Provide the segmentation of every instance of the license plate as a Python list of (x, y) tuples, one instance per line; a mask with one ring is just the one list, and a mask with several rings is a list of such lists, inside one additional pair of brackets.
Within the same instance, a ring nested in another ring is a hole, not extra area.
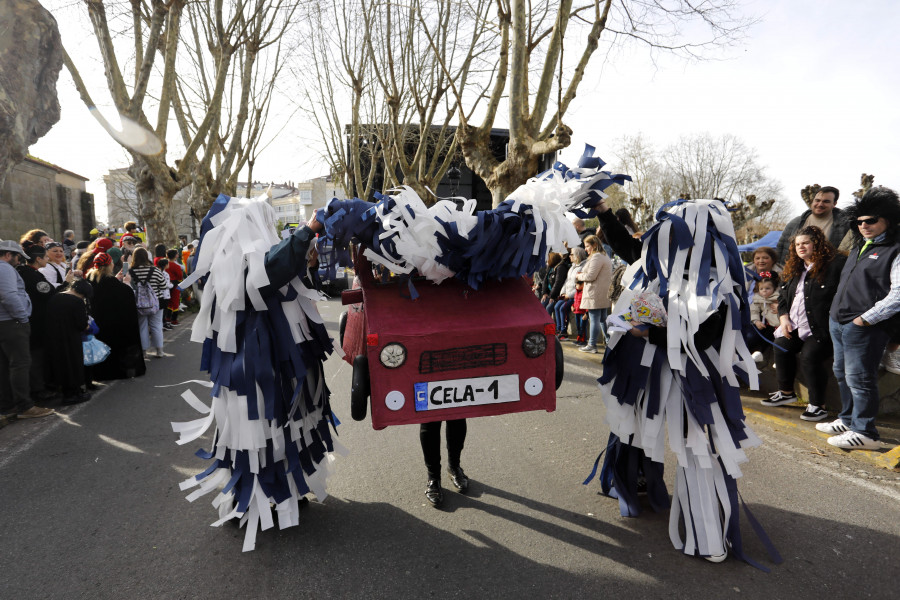
[(415, 383), (415, 407), (417, 412), (422, 411), (433, 410), (511, 402), (519, 401), (519, 375), (505, 375), (494, 377), (486, 377)]

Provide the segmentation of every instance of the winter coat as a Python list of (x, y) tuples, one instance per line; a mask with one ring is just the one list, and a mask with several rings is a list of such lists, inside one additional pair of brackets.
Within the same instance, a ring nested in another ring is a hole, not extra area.
[(581, 272), (576, 276), (576, 280), (585, 282), (582, 293), (581, 304), (580, 308), (586, 310), (607, 308), (611, 306), (609, 291), (613, 269), (611, 259), (601, 252), (593, 252), (585, 262)]
[(552, 300), (557, 300), (562, 293), (571, 265), (571, 261), (568, 255), (557, 265), (555, 270), (549, 287), (550, 287), (549, 295)]
[[(781, 264), (785, 264), (790, 247), (790, 243), (792, 239), (811, 214), (811, 210), (808, 209), (799, 216), (790, 221), (784, 228), (777, 244), (776, 251), (778, 254), (778, 259)], [(833, 223), (828, 240), (836, 250), (840, 245), (850, 228), (850, 222), (845, 217), (841, 209), (833, 208)]]
[[(831, 345), (831, 338), (829, 328), (829, 314), (831, 306), (841, 280), (841, 272), (848, 257), (838, 254), (825, 269), (823, 281), (807, 276), (804, 281), (804, 294), (806, 315), (813, 336), (821, 343)], [(788, 315), (795, 296), (800, 277), (796, 276), (781, 283), (778, 315)]]
[[(778, 327), (779, 323), (778, 311), (777, 306), (779, 302), (779, 293), (777, 290), (767, 299), (763, 298), (759, 293), (755, 293), (750, 307), (751, 322), (755, 324), (757, 321), (761, 321), (765, 324), (774, 327)], [(770, 308), (772, 304), (776, 305), (774, 309)]]
[(576, 291), (576, 275), (582, 271), (586, 260), (570, 267), (563, 289), (562, 294), (568, 299), (574, 299)]

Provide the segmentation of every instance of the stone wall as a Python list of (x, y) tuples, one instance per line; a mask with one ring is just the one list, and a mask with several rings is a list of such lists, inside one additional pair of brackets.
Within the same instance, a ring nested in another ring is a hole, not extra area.
[(93, 196), (84, 192), (84, 182), (42, 163), (27, 159), (14, 167), (0, 193), (0, 239), (18, 240), (22, 234), (31, 229), (38, 228), (47, 231), (55, 240), (61, 240), (66, 228), (75, 231), (76, 239), (85, 239), (94, 222)]

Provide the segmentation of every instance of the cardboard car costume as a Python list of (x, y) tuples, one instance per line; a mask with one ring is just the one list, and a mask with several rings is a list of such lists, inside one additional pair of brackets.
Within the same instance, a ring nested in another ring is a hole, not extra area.
[[(196, 455), (211, 462), (209, 468), (180, 484), (183, 490), (197, 487), (187, 498), (192, 501), (212, 491), (219, 517), (214, 526), (237, 518), (246, 529), (244, 551), (254, 549), (257, 530), (274, 527), (273, 508), (280, 528), (299, 524), (299, 509), (310, 491), (320, 500), (326, 496), (326, 482), (336, 455), (344, 451), (331, 432), (340, 423), (332, 412), (322, 364), (334, 348), (314, 304), (321, 298), (306, 260), (315, 236), (308, 226), (299, 228), (281, 242), (275, 232), (276, 215), (264, 197), (252, 200), (219, 196), (203, 223), (196, 267), (181, 289), (205, 278), (200, 311), (193, 324), (191, 340), (204, 344), (201, 368), (209, 372), (212, 401), (208, 406), (188, 390), (181, 396), (203, 416), (195, 421), (171, 424), (185, 445), (214, 427), (213, 447), (196, 451)], [(399, 274), (417, 274), (436, 284), (453, 277), (443, 289), (461, 295), (481, 289), (489, 304), (501, 304), (509, 295), (492, 295), (491, 290), (526, 289), (521, 278), (542, 266), (549, 249), (580, 243), (567, 212), (586, 217), (608, 186), (630, 178), (601, 171), (603, 163), (588, 146), (577, 167), (571, 169), (560, 163), (522, 186), (495, 210), (474, 212), (474, 201), (440, 201), (429, 208), (408, 188), (374, 202), (334, 200), (316, 219), (326, 227), (321, 249), (330, 248), (329, 265), (346, 264), (351, 240), (363, 242), (365, 257)], [(534, 399), (530, 410), (553, 408), (555, 391), (547, 359), (535, 377), (518, 358), (509, 364), (520, 373), (470, 370), (464, 378), (447, 367), (466, 338), (455, 339), (460, 326), (431, 315), (432, 325), (440, 327), (450, 346), (418, 352), (419, 365), (430, 351), (431, 368), (443, 378), (413, 376), (404, 389), (404, 406), (414, 407), (418, 396), (415, 385), (425, 385), (425, 397), (450, 401), (454, 408), (419, 413), (434, 421), (458, 417), (457, 398), (468, 402), (468, 394), (507, 399), (513, 392)], [(538, 314), (533, 302), (524, 325), (552, 338), (547, 314)], [(519, 340), (515, 324), (508, 324), (508, 345), (541, 346), (532, 338)], [(481, 414), (499, 414), (497, 407), (508, 407), (512, 402), (478, 402)], [(393, 324), (387, 321), (383, 345), (374, 344), (381, 362)], [(391, 411), (390, 402), (399, 403), (391, 388), (381, 399), (386, 411)], [(420, 296), (412, 279), (405, 282), (409, 295), (405, 302)], [(387, 375), (371, 387), (378, 395), (391, 380)], [(408, 330), (403, 339), (412, 351), (417, 334)], [(420, 284), (422, 297), (426, 301), (432, 291)], [(484, 357), (484, 348), (463, 358)], [(456, 319), (475, 319), (468, 310)], [(397, 353), (384, 360), (399, 360)]]
[(414, 302), (407, 297), (405, 283), (396, 278), (387, 282), (377, 282), (365, 257), (358, 253), (356, 270), (362, 287), (344, 292), (343, 300), (351, 305), (343, 338), (344, 359), (354, 366), (351, 411), (355, 420), (363, 420), (371, 397), (371, 424), (376, 430), (389, 426), (503, 414), (533, 410), (555, 410), (555, 390), (562, 381), (563, 352), (548, 314), (523, 278), (485, 282), (478, 291), (457, 279), (449, 279), (438, 285), (421, 278), (413, 282), (419, 296)]
[[(355, 420), (365, 418), (367, 400), (371, 398), (372, 425), (377, 429), (392, 425), (430, 422), (534, 410), (555, 410), (555, 390), (562, 381), (562, 353), (552, 320), (523, 278), (544, 265), (549, 249), (565, 251), (564, 243), (575, 246), (581, 243), (567, 212), (586, 216), (612, 183), (623, 183), (628, 177), (601, 171), (602, 164), (589, 146), (575, 170), (557, 162), (553, 169), (532, 179), (492, 211), (474, 211), (474, 201), (458, 203), (444, 199), (429, 207), (409, 188), (374, 202), (332, 200), (323, 215), (327, 238), (337, 252), (348, 249), (352, 239), (362, 244), (356, 266), (361, 289), (345, 292), (345, 304), (355, 305), (347, 315), (343, 343), (345, 358), (354, 366), (351, 408)], [(383, 284), (373, 277), (369, 260), (399, 276)]]

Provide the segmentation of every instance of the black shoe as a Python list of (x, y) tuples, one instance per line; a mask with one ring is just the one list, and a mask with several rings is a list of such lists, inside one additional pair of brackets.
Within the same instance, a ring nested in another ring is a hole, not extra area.
[(67, 396), (62, 400), (61, 404), (66, 405), (72, 405), (84, 402), (90, 400), (92, 396), (92, 394), (88, 392), (80, 392), (71, 396)]
[(99, 389), (99, 386), (97, 385), (93, 382), (88, 382), (85, 386), (88, 391), (94, 391)]
[(43, 390), (45, 391), (37, 392), (32, 394), (32, 399), (36, 402), (43, 402), (50, 401), (55, 399), (59, 396), (58, 392), (47, 390)]
[(461, 467), (451, 467), (447, 470), (450, 475), (452, 484), (462, 493), (464, 493), (468, 490), (469, 481)]
[(768, 398), (762, 399), (760, 402), (761, 405), (770, 407), (779, 406), (796, 403), (797, 399), (796, 395), (792, 393), (790, 394), (786, 394), (780, 391), (775, 391), (777, 392), (770, 393)]
[(648, 487), (646, 478), (643, 476), (638, 476), (636, 488), (636, 492), (638, 495), (642, 495), (646, 496), (648, 492)]
[(804, 413), (802, 413), (800, 417), (802, 420), (814, 422), (816, 421), (820, 421), (828, 417), (828, 413), (824, 408), (809, 404), (808, 405)]
[(443, 500), (443, 494), (440, 485), (440, 480), (436, 479), (428, 479), (425, 495), (427, 500), (435, 507), (439, 507)]

